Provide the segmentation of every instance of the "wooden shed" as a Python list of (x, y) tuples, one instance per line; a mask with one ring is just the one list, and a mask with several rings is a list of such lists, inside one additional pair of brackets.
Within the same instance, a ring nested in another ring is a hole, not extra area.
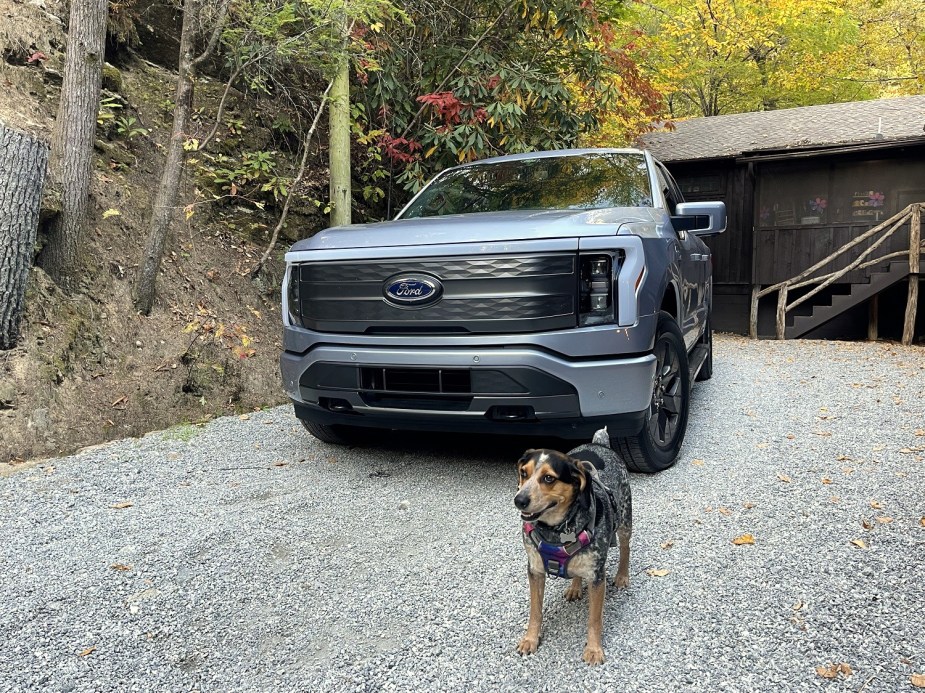
[[(898, 338), (909, 319), (908, 298), (918, 291), (921, 217), (919, 203), (925, 203), (925, 95), (700, 118), (677, 122), (673, 131), (649, 133), (640, 142), (671, 169), (688, 201), (720, 199), (728, 206), (728, 232), (708, 241), (714, 254), (714, 329), (747, 334), (754, 305), (758, 335), (858, 338), (879, 335)], [(918, 335), (925, 333), (925, 311), (919, 310), (906, 330)], [(783, 312), (778, 308), (783, 293)]]

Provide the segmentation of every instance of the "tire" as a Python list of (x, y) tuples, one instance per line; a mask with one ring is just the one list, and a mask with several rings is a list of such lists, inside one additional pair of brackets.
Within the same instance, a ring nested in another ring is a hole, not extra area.
[(329, 444), (349, 446), (354, 445), (360, 445), (369, 442), (371, 438), (369, 429), (345, 425), (327, 425), (299, 419), (303, 426), (309, 433), (322, 442)]
[(686, 350), (681, 332), (673, 317), (668, 312), (659, 313), (653, 352), (657, 360), (656, 377), (654, 381), (652, 396), (642, 429), (636, 436), (615, 439), (614, 448), (623, 458), (631, 470), (644, 473), (654, 473), (669, 468), (675, 463), (683, 441), (688, 421), (690, 396), (690, 376)]
[(713, 339), (711, 319), (708, 317), (704, 333), (701, 338), (701, 343), (707, 347), (708, 353), (707, 357), (702, 366), (695, 380), (698, 382), (709, 380), (712, 376), (713, 372)]

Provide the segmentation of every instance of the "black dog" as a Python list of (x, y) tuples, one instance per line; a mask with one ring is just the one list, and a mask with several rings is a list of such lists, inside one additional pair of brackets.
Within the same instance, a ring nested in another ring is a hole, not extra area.
[[(519, 490), (514, 499), (523, 521), (523, 540), (527, 553), (531, 603), (528, 630), (516, 649), (522, 654), (534, 653), (539, 645), (546, 574), (573, 578), (565, 596), (570, 602), (581, 597), (583, 579), (589, 581), (589, 616), (587, 642), (582, 657), (587, 664), (599, 664), (605, 661), (601, 644), (602, 617), (606, 583), (606, 559), (609, 547), (619, 538), (620, 558), (614, 584), (618, 589), (629, 586), (629, 546), (632, 528), (632, 509), (628, 473), (624, 462), (610, 447), (606, 427), (596, 433), (591, 444), (582, 445), (565, 454), (547, 449), (527, 450), (518, 462)], [(613, 490), (604, 485), (599, 472), (607, 467)]]

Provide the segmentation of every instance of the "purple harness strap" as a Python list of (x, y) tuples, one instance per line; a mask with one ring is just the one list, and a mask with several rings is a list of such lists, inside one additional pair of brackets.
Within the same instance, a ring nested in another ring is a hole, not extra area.
[(573, 541), (562, 544), (558, 544), (547, 542), (533, 535), (535, 528), (533, 524), (526, 521), (523, 525), (523, 531), (533, 542), (541, 556), (546, 573), (552, 576), (564, 578), (568, 577), (567, 566), (573, 556), (592, 542), (592, 534), (587, 530), (581, 531)]

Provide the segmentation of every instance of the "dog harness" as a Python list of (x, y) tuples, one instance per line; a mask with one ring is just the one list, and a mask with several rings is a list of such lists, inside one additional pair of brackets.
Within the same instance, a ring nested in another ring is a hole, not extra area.
[(551, 576), (564, 578), (568, 577), (567, 567), (572, 557), (584, 548), (591, 544), (594, 537), (588, 529), (583, 530), (577, 534), (560, 533), (560, 539), (564, 543), (554, 543), (543, 540), (532, 523), (526, 521), (523, 525), (523, 533), (529, 537), (534, 544), (542, 559), (546, 573)]
[[(551, 528), (539, 528), (530, 522), (523, 522), (523, 532), (532, 542), (541, 556), (546, 573), (551, 576), (565, 578), (570, 577), (568, 573), (568, 564), (574, 556), (594, 541), (593, 529), (597, 529), (597, 518), (603, 515), (604, 509), (598, 504), (608, 503), (614, 513), (618, 505), (611, 489), (604, 484), (595, 473), (591, 478), (594, 502), (590, 506), (591, 515), (585, 527), (580, 532), (570, 531), (558, 532)], [(615, 545), (616, 531), (610, 539), (610, 546)], [(559, 542), (549, 541), (550, 535), (558, 536)], [(570, 522), (567, 518), (564, 524), (566, 530)]]

